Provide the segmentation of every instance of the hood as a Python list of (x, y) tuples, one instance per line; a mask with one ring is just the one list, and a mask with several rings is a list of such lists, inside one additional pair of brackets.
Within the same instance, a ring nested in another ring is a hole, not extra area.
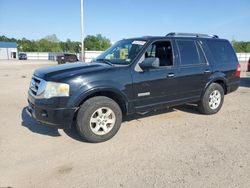
[(59, 65), (52, 66), (38, 69), (34, 72), (34, 75), (45, 80), (50, 81), (59, 81), (59, 80), (75, 76), (84, 74), (85, 73), (95, 72), (112, 68), (112, 66), (102, 63), (89, 63), (77, 62), (79, 63), (74, 63)]

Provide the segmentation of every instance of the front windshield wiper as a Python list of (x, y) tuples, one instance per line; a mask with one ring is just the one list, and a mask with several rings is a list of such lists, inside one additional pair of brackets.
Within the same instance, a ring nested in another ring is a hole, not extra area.
[(107, 64), (113, 66), (113, 64), (111, 60), (102, 58), (103, 59), (97, 59), (94, 61), (106, 63)]

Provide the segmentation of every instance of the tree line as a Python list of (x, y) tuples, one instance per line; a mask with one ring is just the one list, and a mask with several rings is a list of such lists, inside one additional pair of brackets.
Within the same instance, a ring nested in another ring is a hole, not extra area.
[(237, 53), (238, 52), (241, 53), (239, 52), (245, 53), (243, 52), (247, 53), (250, 53), (250, 42), (246, 42), (240, 41), (241, 42), (236, 41), (232, 41), (233, 46)]
[[(56, 52), (75, 53), (79, 53), (81, 50), (81, 43), (76, 41), (72, 41), (68, 39), (64, 42), (59, 40), (55, 34), (53, 34), (45, 37), (39, 40), (30, 40), (25, 38), (19, 39), (13, 38), (9, 38), (5, 36), (0, 36), (0, 41), (7, 42), (16, 42), (19, 51), (28, 52)], [(84, 43), (85, 50), (92, 50), (101, 51), (105, 50), (111, 46), (111, 43), (109, 39), (105, 37), (100, 34), (94, 36), (93, 35), (89, 35), (85, 38)]]
[[(68, 39), (64, 42), (59, 40), (55, 34), (53, 34), (45, 37), (39, 40), (31, 40), (24, 38), (21, 39), (9, 38), (5, 36), (0, 36), (0, 41), (4, 41), (6, 42), (8, 41), (17, 42), (19, 51), (30, 52), (60, 52), (75, 53), (79, 53), (81, 49), (81, 43), (76, 41), (72, 41)], [(84, 43), (85, 49), (88, 50), (92, 50), (101, 51), (105, 50), (111, 46), (111, 43), (109, 39), (105, 37), (100, 34), (96, 35), (89, 35), (85, 38)], [(243, 52), (250, 53), (250, 42), (238, 41), (232, 41), (232, 44), (236, 52)]]

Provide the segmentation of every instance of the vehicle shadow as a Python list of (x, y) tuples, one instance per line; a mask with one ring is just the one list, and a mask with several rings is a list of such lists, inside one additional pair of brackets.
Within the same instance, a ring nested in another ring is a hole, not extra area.
[(64, 133), (71, 138), (77, 141), (81, 142), (85, 142), (89, 143), (88, 141), (81, 137), (77, 131), (76, 124), (76, 122), (74, 122), (70, 129), (63, 129)]
[(128, 115), (123, 118), (123, 122), (129, 121), (136, 120), (157, 115), (160, 115), (165, 113), (169, 113), (177, 111), (181, 111), (194, 114), (201, 115), (202, 115), (197, 109), (197, 104), (188, 103), (180, 106), (177, 106), (169, 108), (167, 108), (151, 111), (147, 113), (143, 114), (136, 114)]
[(240, 80), (240, 86), (243, 87), (250, 87), (250, 77), (241, 77)]
[(36, 120), (30, 117), (26, 110), (27, 107), (23, 107), (21, 115), (22, 121), (21, 125), (24, 127), (28, 128), (31, 131), (38, 134), (46, 135), (55, 137), (58, 136), (62, 136), (59, 133), (57, 128), (50, 127), (46, 125), (36, 121)]
[[(57, 136), (61, 136), (58, 130), (58, 128), (51, 127), (45, 124), (43, 124), (30, 117), (26, 111), (27, 106), (22, 109), (21, 117), (22, 119), (22, 126), (26, 127), (27, 128), (34, 133), (50, 136), (56, 137)], [(149, 113), (143, 114), (135, 114), (124, 116), (122, 122), (126, 122), (134, 120), (138, 120), (147, 117), (164, 114), (165, 113), (169, 113), (177, 111), (181, 111), (196, 114), (201, 115), (197, 110), (197, 105), (193, 104), (185, 104), (185, 105), (173, 107), (174, 108), (166, 108), (148, 112)], [(76, 123), (73, 123), (71, 129), (63, 129), (64, 133), (71, 138), (77, 141), (82, 142), (87, 142), (86, 140), (81, 137), (78, 133), (76, 129)]]
[(204, 115), (198, 111), (198, 107), (197, 104), (193, 103), (186, 103), (186, 104), (174, 107), (173, 108), (179, 111), (190, 113), (198, 115)]
[(143, 114), (137, 113), (129, 115), (125, 115), (123, 118), (122, 122), (127, 122), (135, 120), (138, 120), (144, 118), (153, 116), (158, 115), (160, 115), (166, 113), (174, 112), (175, 110), (172, 108), (163, 108), (165, 109), (160, 109), (152, 111), (146, 112)]
[[(42, 123), (36, 121), (36, 120), (29, 116), (29, 115), (26, 111), (27, 106), (22, 109), (21, 117), (22, 119), (22, 126), (27, 128), (34, 133), (50, 136), (57, 137), (57, 136), (61, 136), (58, 130), (58, 128), (52, 127)], [(75, 124), (73, 124), (71, 129), (63, 129), (64, 133), (75, 140), (82, 142), (88, 142), (82, 138), (81, 138), (76, 129)]]

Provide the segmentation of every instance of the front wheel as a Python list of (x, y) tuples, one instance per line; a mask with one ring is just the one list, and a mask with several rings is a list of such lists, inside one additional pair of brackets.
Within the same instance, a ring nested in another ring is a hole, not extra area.
[(118, 104), (113, 100), (107, 97), (99, 96), (88, 99), (85, 103), (84, 101), (83, 105), (80, 108), (77, 117), (77, 129), (80, 135), (85, 139), (90, 142), (96, 143), (99, 142), (103, 142), (112, 138), (118, 131), (121, 125), (122, 119), (122, 113), (120, 108)]
[(206, 114), (208, 115), (217, 113), (221, 108), (224, 101), (224, 91), (221, 85), (216, 83), (212, 83), (206, 90), (204, 94), (201, 99), (201, 100), (198, 104), (198, 109), (201, 113)]

